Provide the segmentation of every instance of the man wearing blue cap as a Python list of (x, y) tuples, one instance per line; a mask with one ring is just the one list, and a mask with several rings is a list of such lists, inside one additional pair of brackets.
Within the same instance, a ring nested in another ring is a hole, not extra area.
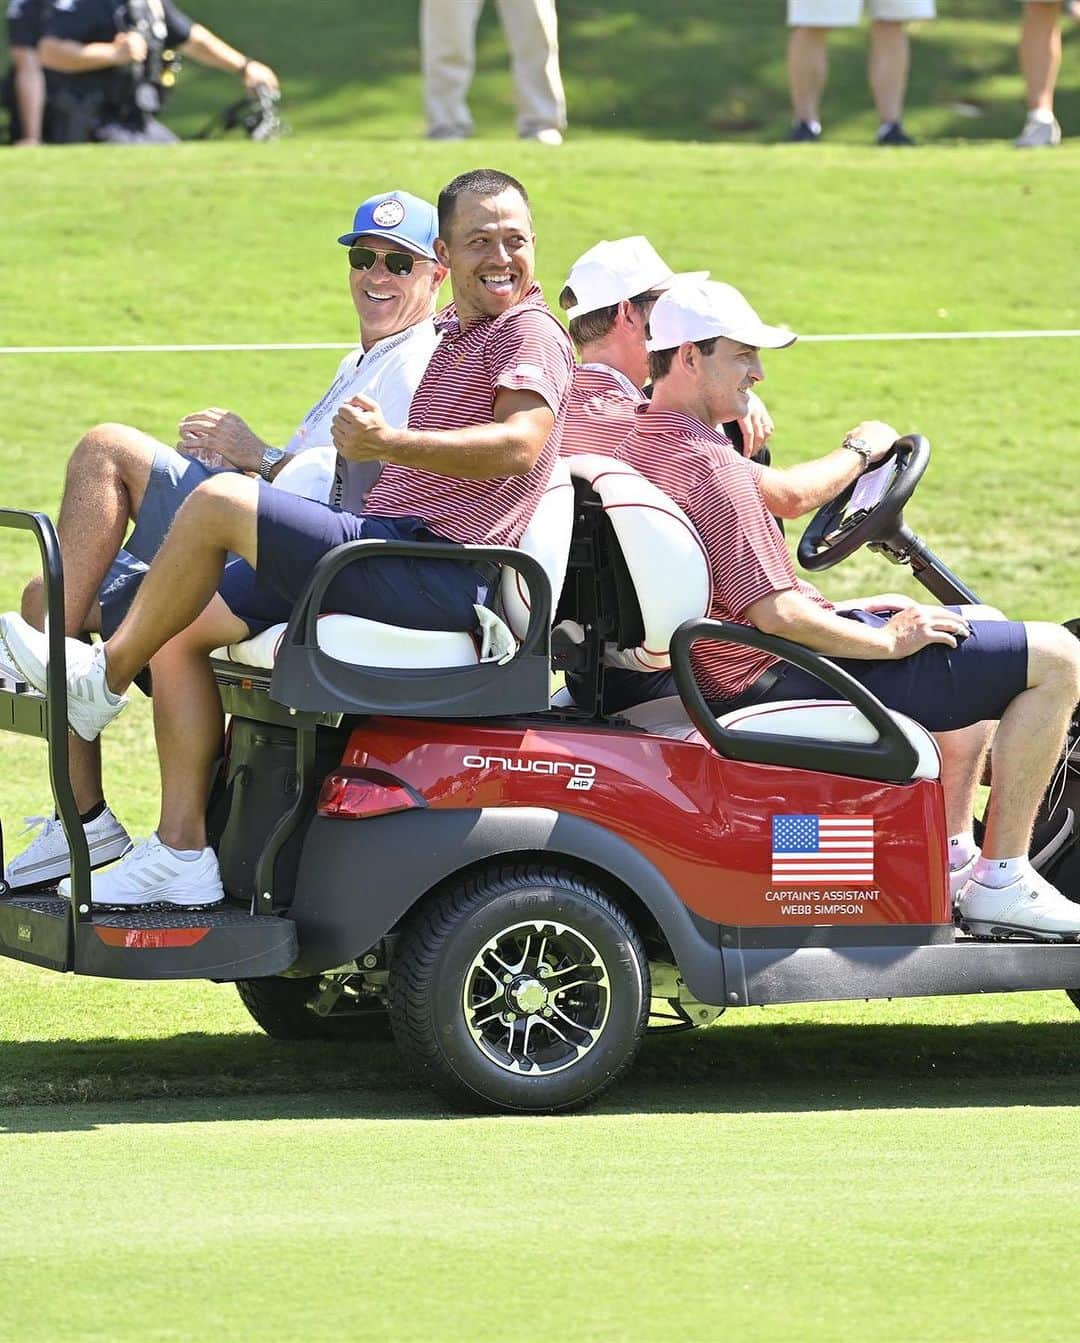
[[(69, 635), (98, 630), (107, 636), (119, 625), (182, 503), (199, 484), (220, 470), (256, 473), (282, 490), (356, 513), (379, 473), (380, 462), (346, 462), (333, 450), (331, 426), (338, 408), (358, 394), (377, 399), (389, 424), (405, 425), (412, 397), (437, 341), (433, 320), (436, 296), (447, 272), (433, 251), (439, 222), (433, 205), (401, 190), (376, 194), (357, 208), (352, 228), (337, 240), (349, 249), (351, 295), (359, 318), (361, 346), (344, 357), (329, 388), (315, 403), (284, 448), (268, 445), (236, 414), (216, 407), (198, 411), (181, 421), (176, 450), (137, 429), (119, 424), (100, 424), (85, 434), (70, 458), (58, 529), (65, 566), (65, 620)], [(121, 856), (130, 846), (129, 836), (104, 801), (99, 743), (72, 736), (70, 746), (71, 777), (95, 867)], [(36, 885), (69, 874), (67, 843), (58, 822), (46, 820), (31, 846), (10, 862), (5, 877), (15, 888)], [(41, 578), (30, 582), (23, 596), (22, 616), (40, 630), (44, 619)], [(167, 715), (176, 692), (164, 668), (157, 668), (154, 687), (159, 717)], [(0, 676), (19, 677), (0, 650)], [(132, 520), (136, 525), (125, 544), (124, 535)]]

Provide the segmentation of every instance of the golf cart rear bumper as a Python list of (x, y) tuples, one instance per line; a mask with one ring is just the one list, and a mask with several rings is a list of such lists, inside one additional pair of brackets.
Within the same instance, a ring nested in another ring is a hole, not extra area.
[(9, 897), (0, 901), (0, 955), (60, 971), (78, 970), (78, 974), (123, 979), (195, 979), (236, 980), (276, 974), (288, 969), (297, 957), (296, 927), (290, 919), (255, 916), (240, 908), (116, 912), (95, 910), (89, 920), (80, 922), (74, 935), (67, 901), (47, 894)]

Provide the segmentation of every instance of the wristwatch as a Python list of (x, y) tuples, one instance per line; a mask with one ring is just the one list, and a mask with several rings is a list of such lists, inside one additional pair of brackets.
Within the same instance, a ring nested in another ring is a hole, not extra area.
[(868, 442), (862, 437), (850, 435), (843, 440), (842, 447), (855, 452), (863, 458), (863, 473), (871, 466), (873, 450)]
[(284, 458), (288, 455), (285, 450), (273, 447), (267, 447), (263, 453), (257, 473), (265, 480), (270, 481), (274, 467)]

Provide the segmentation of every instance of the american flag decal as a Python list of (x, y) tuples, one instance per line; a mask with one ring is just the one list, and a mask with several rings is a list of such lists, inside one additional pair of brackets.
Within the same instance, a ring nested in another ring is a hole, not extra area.
[(874, 884), (874, 818), (867, 816), (824, 816), (804, 814), (773, 815), (772, 822), (772, 864), (771, 877), (773, 885)]

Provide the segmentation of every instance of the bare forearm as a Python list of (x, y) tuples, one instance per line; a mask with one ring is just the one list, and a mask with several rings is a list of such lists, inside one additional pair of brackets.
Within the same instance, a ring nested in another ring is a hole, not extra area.
[(234, 74), (242, 74), (247, 61), (245, 56), (202, 25), (196, 23), (191, 29), (188, 39), (181, 48), (182, 52), (202, 64)]
[(891, 637), (884, 629), (867, 626), (839, 616), (817, 605), (797, 592), (789, 590), (774, 593), (746, 609), (745, 618), (763, 632), (786, 639), (828, 656), (858, 659), (888, 659), (894, 656)]
[(44, 68), (64, 73), (80, 73), (112, 67), (125, 62), (119, 62), (116, 47), (110, 42), (98, 42), (84, 44), (68, 40), (46, 37), (41, 40), (38, 49)]
[[(470, 479), (486, 479), (523, 475), (531, 469), (539, 453), (528, 436), (503, 423), (490, 423), (459, 430), (436, 431), (394, 430), (386, 435), (383, 459), (401, 465), (449, 476)], [(367, 460), (366, 455), (357, 459)]]
[(35, 51), (28, 49), (13, 50), (14, 74), (14, 89), (21, 127), (22, 139), (27, 142), (40, 142), (43, 117), (45, 84), (40, 62)]
[(842, 447), (814, 461), (794, 465), (783, 469), (764, 467), (760, 475), (759, 484), (763, 498), (771, 513), (786, 518), (797, 518), (834, 498), (861, 474), (863, 467), (862, 458), (856, 453)]

